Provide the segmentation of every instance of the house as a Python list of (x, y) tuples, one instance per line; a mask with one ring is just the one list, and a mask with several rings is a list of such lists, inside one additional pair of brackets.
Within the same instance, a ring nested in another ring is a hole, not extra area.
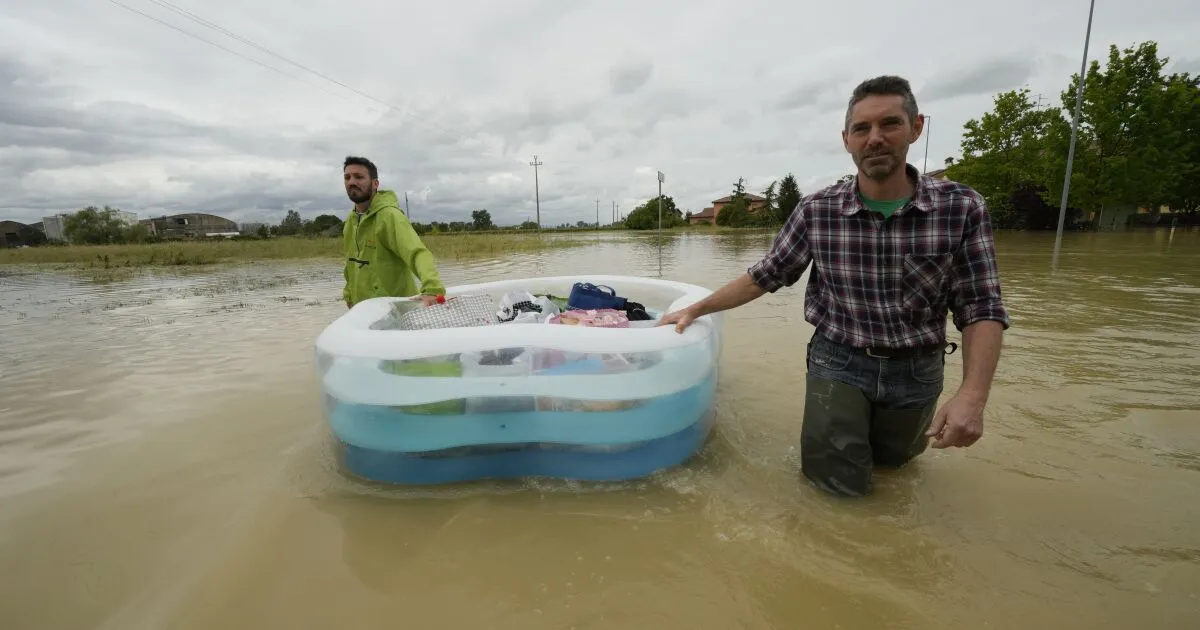
[(237, 223), (220, 216), (204, 213), (186, 213), (141, 220), (140, 223), (145, 226), (151, 234), (167, 239), (200, 238), (214, 236), (221, 236), (226, 237), (239, 234), (239, 229)]
[(936, 169), (937, 170), (928, 171), (924, 174), (932, 178), (944, 181), (947, 181), (946, 168)]
[[(733, 196), (729, 195), (713, 201), (711, 206), (698, 213), (691, 215), (688, 222), (693, 225), (704, 223), (716, 225), (716, 220), (722, 208), (733, 201)], [(767, 200), (763, 197), (750, 193), (744, 193), (744, 196), (749, 205), (748, 211), (752, 214), (756, 214), (766, 208), (766, 204)]]

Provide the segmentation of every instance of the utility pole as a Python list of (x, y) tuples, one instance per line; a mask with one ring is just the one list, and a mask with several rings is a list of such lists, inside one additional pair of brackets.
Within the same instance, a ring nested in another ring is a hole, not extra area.
[(1069, 186), (1072, 173), (1073, 163), (1084, 84), (1087, 68), (1087, 59), (1095, 0), (1091, 0), (1083, 50), (1083, 58), (1077, 88), (1076, 101), (1072, 124), (1069, 148), (1057, 227), (1056, 237), (1053, 254), (1053, 269), (1057, 270), (1059, 255), (1063, 232), (1068, 198)]
[(599, 219), (599, 201), (597, 197), (596, 202), (596, 227), (598, 230), (600, 226)]
[(929, 121), (931, 116), (927, 114), (923, 114), (924, 122), (924, 126), (923, 131), (926, 137), (926, 143), (924, 163), (922, 174), (923, 174), (927, 171), (930, 129)]
[(408, 198), (407, 191), (405, 191), (405, 211), (411, 223), (412, 217), (411, 210), (410, 210)]
[(614, 225), (616, 221), (616, 203), (614, 199), (612, 202), (612, 215), (611, 220)]
[(535, 154), (530, 165), (534, 167), (535, 171), (535, 200), (537, 216), (537, 224), (539, 232), (541, 228), (540, 219), (540, 196), (538, 176), (538, 172), (537, 167), (544, 164), (538, 160), (538, 156)]

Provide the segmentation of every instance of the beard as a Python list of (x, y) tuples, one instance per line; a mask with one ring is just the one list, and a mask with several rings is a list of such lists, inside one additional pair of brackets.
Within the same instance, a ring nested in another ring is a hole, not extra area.
[(369, 188), (350, 187), (352, 188), (347, 188), (347, 194), (350, 200), (355, 203), (363, 203), (368, 201), (372, 198), (372, 194)]
[(885, 149), (880, 151), (872, 152), (865, 152), (856, 159), (856, 163), (862, 173), (867, 177), (874, 180), (883, 180), (888, 178), (901, 166), (902, 162), (898, 155)]

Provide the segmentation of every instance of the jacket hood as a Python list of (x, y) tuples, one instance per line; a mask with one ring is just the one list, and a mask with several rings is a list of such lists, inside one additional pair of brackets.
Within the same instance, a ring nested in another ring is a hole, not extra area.
[(378, 189), (374, 195), (365, 215), (370, 215), (375, 213), (382, 209), (389, 207), (394, 207), (399, 209), (398, 200), (397, 196), (393, 191), (384, 189)]

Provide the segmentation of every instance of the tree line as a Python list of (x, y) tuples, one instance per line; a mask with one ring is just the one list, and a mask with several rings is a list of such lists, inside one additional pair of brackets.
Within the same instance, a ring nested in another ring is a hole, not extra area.
[[(739, 228), (772, 227), (782, 225), (800, 202), (802, 195), (793, 174), (790, 173), (781, 179), (772, 181), (762, 193), (761, 200), (752, 200), (747, 194), (744, 178), (740, 177), (733, 185), (729, 202), (723, 205), (717, 214), (715, 222), (719, 226)], [(657, 229), (659, 225), (659, 197), (656, 196), (639, 205), (620, 222), (626, 229), (641, 230)], [(671, 196), (662, 195), (662, 228), (673, 228), (689, 224), (694, 214), (681, 212)]]
[[(1186, 73), (1164, 73), (1169, 59), (1159, 57), (1156, 42), (1147, 42), (1122, 50), (1110, 45), (1106, 67), (1093, 60), (1086, 73), (1069, 191), (1068, 228), (1099, 227), (1105, 212), (1166, 206), (1193, 223), (1200, 208), (1200, 78)], [(995, 227), (1025, 229), (1056, 229), (1068, 154), (1079, 76), (1076, 72), (1061, 93), (1061, 106), (1041, 107), (1026, 88), (996, 94), (992, 110), (964, 124), (960, 160), (947, 159), (946, 177), (974, 187), (987, 201)]]

